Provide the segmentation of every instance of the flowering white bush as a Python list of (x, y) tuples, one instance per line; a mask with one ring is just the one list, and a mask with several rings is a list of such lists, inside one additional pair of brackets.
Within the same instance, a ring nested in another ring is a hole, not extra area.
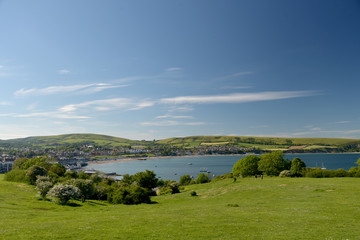
[(52, 187), (48, 193), (49, 196), (56, 198), (58, 198), (60, 204), (66, 204), (70, 199), (79, 197), (80, 193), (80, 189), (72, 185), (64, 184), (57, 184), (59, 185), (55, 185), (53, 188)]
[(41, 196), (41, 197), (45, 198), (46, 195), (53, 185), (53, 184), (48, 176), (37, 176), (36, 184), (36, 188)]

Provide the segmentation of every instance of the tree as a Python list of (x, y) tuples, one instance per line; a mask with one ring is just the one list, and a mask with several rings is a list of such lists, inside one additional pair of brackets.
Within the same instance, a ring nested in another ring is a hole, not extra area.
[(136, 181), (140, 187), (150, 190), (153, 188), (157, 187), (158, 179), (156, 178), (156, 174), (152, 171), (147, 170), (144, 172), (139, 172), (132, 176), (133, 181)]
[(80, 190), (76, 187), (72, 185), (64, 184), (58, 184), (51, 188), (47, 195), (48, 195), (52, 197), (57, 198), (59, 203), (62, 204), (66, 204), (70, 199), (74, 199), (78, 197), (80, 193)]
[(294, 158), (291, 162), (291, 167), (290, 169), (291, 173), (295, 175), (296, 176), (302, 176), (303, 169), (307, 166), (306, 165), (300, 158)]
[(250, 155), (243, 158), (241, 159), (236, 162), (233, 167), (232, 172), (234, 176), (238, 176), (241, 175), (245, 177), (245, 176), (249, 176), (254, 175), (259, 173), (258, 167), (258, 163), (260, 160), (260, 158), (258, 156), (254, 155)]
[(211, 179), (210, 179), (208, 174), (200, 173), (196, 179), (194, 180), (196, 184), (198, 184), (207, 183), (211, 181)]
[(258, 166), (259, 171), (260, 171), (270, 176), (278, 176), (281, 171), (284, 170), (285, 164), (285, 162), (283, 158), (283, 153), (279, 151), (268, 153), (267, 153), (260, 156), (260, 160), (258, 164), (259, 168)]
[(82, 202), (85, 202), (85, 200), (90, 198), (94, 194), (95, 190), (92, 180), (84, 179), (71, 179), (73, 180), (69, 181), (70, 184), (77, 187), (80, 191), (79, 196), (80, 197)]
[(26, 175), (28, 179), (30, 184), (34, 185), (36, 181), (38, 175), (39, 176), (45, 176), (47, 173), (46, 169), (45, 169), (42, 167), (37, 165), (33, 165), (28, 169), (26, 171)]
[(191, 179), (190, 175), (184, 175), (180, 177), (180, 179), (179, 184), (182, 185), (189, 185), (192, 179)]
[(60, 163), (56, 163), (54, 164), (50, 167), (49, 172), (53, 172), (54, 173), (58, 176), (60, 176), (58, 177), (64, 176), (65, 172), (66, 172), (66, 168), (61, 164)]

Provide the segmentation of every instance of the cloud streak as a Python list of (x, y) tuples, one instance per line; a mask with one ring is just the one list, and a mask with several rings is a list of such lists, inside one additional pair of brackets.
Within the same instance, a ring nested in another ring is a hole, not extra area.
[(93, 84), (76, 85), (62, 86), (52, 86), (44, 88), (36, 88), (26, 89), (22, 88), (18, 90), (14, 93), (14, 95), (20, 97), (20, 96), (39, 95), (50, 95), (64, 93), (77, 92), (81, 91), (84, 93), (93, 93), (102, 91), (107, 89), (114, 88), (118, 88), (128, 86), (126, 85), (114, 85), (103, 83), (97, 83)]
[(160, 99), (159, 103), (170, 104), (204, 104), (227, 103), (240, 103), (262, 101), (266, 101), (286, 99), (304, 97), (318, 95), (318, 93), (314, 91), (275, 91), (271, 92), (267, 92), (247, 93), (237, 93), (222, 95), (193, 96), (182, 96), (170, 98), (164, 98)]

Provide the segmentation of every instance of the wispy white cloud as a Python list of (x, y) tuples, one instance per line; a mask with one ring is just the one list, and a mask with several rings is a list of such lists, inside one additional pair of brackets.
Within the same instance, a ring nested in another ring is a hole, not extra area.
[(231, 77), (235, 77), (247, 75), (253, 74), (254, 72), (249, 71), (246, 71), (242, 72), (238, 72), (231, 75), (229, 76)]
[(253, 87), (251, 86), (225, 86), (221, 87), (221, 89), (249, 89)]
[(151, 101), (143, 101), (145, 102), (141, 102), (137, 104), (135, 105), (137, 106), (129, 108), (129, 110), (139, 110), (147, 107), (151, 107), (155, 105), (155, 102)]
[(204, 125), (207, 123), (203, 122), (182, 122), (170, 120), (164, 120), (162, 121), (144, 122), (141, 123), (142, 126), (156, 126), (160, 127), (173, 126), (195, 126)]
[(61, 112), (74, 112), (81, 109), (91, 109), (99, 111), (108, 111), (117, 109), (138, 110), (148, 107), (152, 107), (155, 103), (151, 101), (143, 101), (137, 102), (129, 98), (112, 98), (110, 99), (104, 99), (82, 102), (83, 103), (65, 105), (58, 110)]
[(183, 69), (179, 67), (172, 67), (165, 70), (170, 72), (174, 71), (180, 71)]
[(58, 70), (58, 73), (62, 75), (66, 75), (71, 73), (71, 71), (67, 69), (62, 69)]
[(170, 98), (166, 98), (160, 99), (160, 103), (171, 104), (203, 104), (226, 103), (239, 103), (261, 101), (265, 101), (285, 99), (294, 98), (304, 97), (318, 95), (318, 93), (314, 91), (275, 91), (273, 92), (268, 92), (246, 93), (238, 93), (223, 95), (194, 96), (183, 96)]
[(346, 124), (351, 122), (349, 121), (339, 121), (335, 123), (339, 124)]
[(11, 103), (6, 101), (1, 101), (0, 104), (0, 106), (7, 106), (11, 105)]
[(14, 93), (15, 96), (19, 96), (38, 95), (49, 95), (56, 94), (73, 92), (77, 92), (81, 91), (83, 93), (93, 93), (101, 91), (112, 88), (118, 88), (127, 86), (125, 85), (114, 85), (103, 83), (96, 83), (94, 84), (75, 85), (63, 86), (52, 86), (44, 88), (36, 88), (26, 89), (22, 88), (18, 90)]
[(156, 119), (163, 119), (167, 118), (176, 119), (193, 119), (193, 117), (191, 116), (180, 116), (165, 114), (167, 115), (157, 116)]

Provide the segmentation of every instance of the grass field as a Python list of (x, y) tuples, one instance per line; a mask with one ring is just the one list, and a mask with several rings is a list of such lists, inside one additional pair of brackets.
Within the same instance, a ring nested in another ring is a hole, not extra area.
[[(84, 203), (73, 201), (73, 206), (61, 206), (49, 201), (39, 200), (33, 187), (18, 183), (4, 182), (0, 174), (0, 239), (7, 239), (360, 239), (360, 178), (337, 178), (327, 179), (266, 177), (262, 180), (253, 178), (239, 179), (234, 183), (231, 179), (200, 185), (193, 185), (188, 187), (180, 194), (153, 197), (154, 204), (143, 204), (134, 206), (118, 205), (111, 205), (105, 202), (95, 201), (89, 201)], [(191, 190), (195, 190), (199, 196), (193, 197), (189, 194)]]

